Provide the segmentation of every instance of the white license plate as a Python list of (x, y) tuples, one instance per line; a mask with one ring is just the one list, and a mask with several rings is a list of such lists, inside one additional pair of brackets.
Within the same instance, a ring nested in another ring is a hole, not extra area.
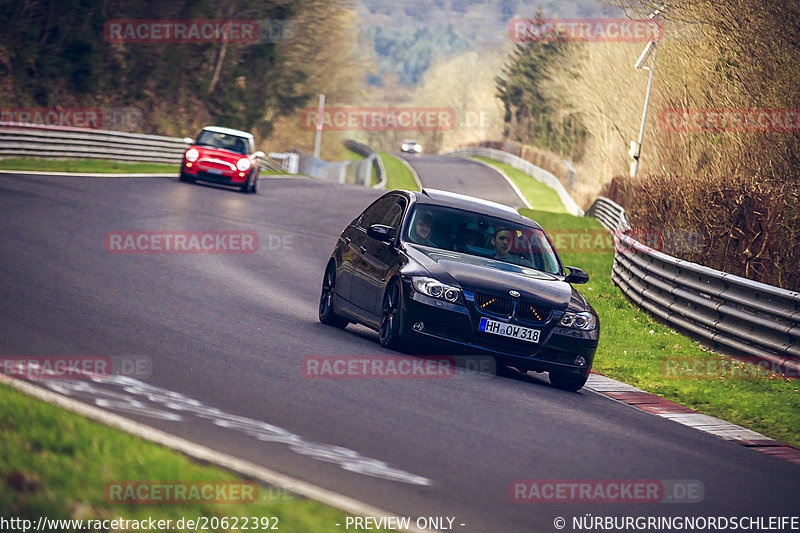
[(482, 318), (479, 327), (479, 331), (483, 332), (516, 339), (534, 343), (539, 343), (540, 330), (529, 328), (492, 320), (486, 318)]
[(208, 172), (212, 174), (219, 175), (223, 174), (223, 171), (219, 169), (213, 168), (208, 168), (207, 171)]

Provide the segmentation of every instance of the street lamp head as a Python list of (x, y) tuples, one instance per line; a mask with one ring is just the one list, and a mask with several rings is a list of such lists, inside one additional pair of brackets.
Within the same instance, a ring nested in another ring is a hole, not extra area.
[(634, 66), (635, 69), (648, 69), (651, 67), (646, 67), (645, 65), (649, 60), (653, 53), (656, 47), (656, 41), (650, 41), (645, 48), (640, 56), (635, 63)]

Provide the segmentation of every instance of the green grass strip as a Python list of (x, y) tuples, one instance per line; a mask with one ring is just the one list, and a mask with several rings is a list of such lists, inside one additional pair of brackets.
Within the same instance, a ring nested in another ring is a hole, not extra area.
[(540, 211), (548, 211), (558, 213), (568, 213), (559, 196), (554, 190), (523, 172), (507, 164), (485, 157), (472, 157), (471, 159), (482, 161), (496, 167), (505, 173), (516, 185), (534, 208)]
[(412, 190), (416, 191), (420, 190), (413, 175), (403, 162), (395, 157), (385, 153), (380, 153), (387, 176), (386, 190), (390, 190), (399, 189)]
[[(733, 372), (706, 372), (707, 368), (731, 368), (731, 359), (711, 352), (638, 308), (612, 283), (613, 244), (602, 237), (609, 233), (593, 218), (522, 209), (521, 213), (537, 221), (551, 236), (565, 264), (582, 268), (590, 274), (590, 283), (578, 287), (598, 313), (601, 323), (600, 343), (594, 363), (594, 371), (630, 384), (700, 412), (726, 420), (800, 448), (800, 380), (773, 375), (744, 379)], [(692, 367), (703, 369), (693, 377), (689, 377)], [(732, 368), (745, 368), (735, 363)]]
[(43, 171), (54, 172), (108, 173), (165, 173), (178, 175), (180, 166), (171, 164), (137, 163), (118, 162), (96, 159), (54, 159), (32, 158), (9, 158), (0, 160), (0, 169), (9, 170)]
[[(0, 517), (15, 517), (37, 521), (40, 516), (56, 519), (82, 519), (101, 520), (123, 518), (131, 520), (156, 519), (171, 519), (173, 524), (169, 531), (181, 531), (174, 526), (181, 517), (278, 517), (279, 531), (317, 532), (326, 533), (338, 529), (335, 524), (344, 524), (344, 512), (311, 500), (296, 497), (278, 489), (260, 486), (255, 503), (111, 504), (106, 498), (106, 484), (127, 481), (157, 482), (161, 481), (200, 482), (244, 481), (233, 474), (214, 467), (199, 465), (181, 454), (95, 422), (28, 396), (5, 385), (0, 385), (0, 481), (5, 486), (0, 492)], [(217, 528), (210, 531), (229, 531), (232, 525), (230, 521), (228, 528)]]
[[(0, 169), (5, 170), (39, 171), (46, 172), (104, 173), (143, 173), (166, 174), (179, 175), (179, 166), (171, 164), (137, 163), (112, 161), (97, 159), (55, 159), (33, 158), (9, 158), (0, 160)], [(285, 172), (261, 169), (260, 175), (283, 175)]]
[(362, 160), (366, 158), (363, 155), (348, 149), (346, 149), (345, 152), (348, 159), (348, 160), (357, 162)]

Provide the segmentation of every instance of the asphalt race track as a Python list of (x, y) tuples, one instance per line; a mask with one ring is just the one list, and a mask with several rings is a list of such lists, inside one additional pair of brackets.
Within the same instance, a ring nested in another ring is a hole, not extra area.
[(511, 186), (501, 175), (482, 164), (466, 158), (446, 157), (421, 154), (399, 154), (405, 161), (412, 166), (419, 176), (423, 186), (438, 189), (466, 194), (511, 206), (518, 209), (526, 206), (522, 201)]
[[(380, 192), (298, 178), (263, 178), (258, 195), (246, 195), (221, 188), (181, 183), (175, 178), (108, 178), (1, 175), (0, 180), (0, 356), (105, 356), (148, 361), (148, 372), (108, 383), (47, 381), (46, 387), (180, 436), (407, 517), (455, 517), (454, 531), (493, 533), (553, 531), (555, 517), (564, 517), (571, 532), (573, 516), (784, 516), (796, 514), (800, 480), (800, 467), (621, 404), (586, 389), (574, 394), (552, 388), (544, 377), (499, 377), (461, 371), (445, 379), (312, 379), (303, 374), (303, 359), (310, 356), (381, 356), (398, 360), (410, 357), (380, 349), (375, 332), (351, 325), (343, 331), (319, 324), (316, 315), (322, 272), (339, 231)], [(699, 503), (521, 503), (512, 501), (509, 486), (521, 480), (680, 480), (703, 489)], [(111, 253), (104, 243), (110, 231), (248, 231), (257, 235), (258, 251), (238, 254)], [(480, 175), (476, 184), (469, 177), (480, 165), (427, 156), (411, 158), (425, 185), (447, 189), (456, 182), (459, 192), (497, 190)]]

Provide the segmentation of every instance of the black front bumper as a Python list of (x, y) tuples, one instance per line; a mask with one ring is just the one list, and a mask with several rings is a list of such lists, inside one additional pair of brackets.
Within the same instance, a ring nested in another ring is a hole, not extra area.
[[(469, 354), (491, 354), (501, 362), (521, 369), (537, 371), (554, 371), (565, 374), (589, 375), (598, 344), (599, 327), (591, 331), (583, 331), (556, 326), (564, 312), (554, 310), (549, 320), (538, 324), (505, 317), (498, 317), (480, 311), (468, 297), (464, 304), (453, 304), (423, 295), (414, 290), (409, 283), (404, 283), (402, 318), (400, 334), (409, 344), (451, 352)], [(539, 342), (535, 343), (513, 339), (479, 331), (478, 326), (482, 317), (511, 324), (541, 330)], [(575, 364), (579, 357), (583, 358), (584, 364)]]

